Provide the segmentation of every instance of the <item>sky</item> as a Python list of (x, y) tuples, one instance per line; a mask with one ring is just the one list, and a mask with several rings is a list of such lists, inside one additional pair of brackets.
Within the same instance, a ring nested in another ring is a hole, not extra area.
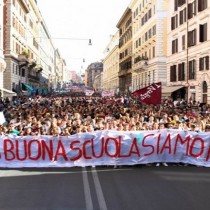
[[(83, 73), (89, 64), (99, 61), (100, 62), (104, 57), (103, 53), (110, 40), (110, 36), (116, 33), (117, 29), (116, 25), (119, 21), (131, 1), (132, 0), (37, 0), (37, 4), (51, 36), (56, 48), (58, 48), (61, 55), (65, 60), (67, 65), (67, 70), (74, 70), (79, 73)], [(90, 38), (92, 42), (92, 46), (88, 45)]]

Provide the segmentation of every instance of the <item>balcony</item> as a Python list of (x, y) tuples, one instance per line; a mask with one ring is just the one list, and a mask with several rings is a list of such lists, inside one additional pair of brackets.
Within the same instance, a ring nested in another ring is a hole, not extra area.
[(129, 69), (124, 69), (119, 71), (118, 74), (119, 78), (121, 76), (126, 76), (124, 75), (131, 74), (132, 73), (132, 69), (131, 68)]
[(33, 76), (35, 75), (28, 74), (28, 78), (29, 80), (35, 82), (33, 81), (39, 82), (40, 80), (41, 79), (37, 76)]
[(22, 53), (18, 55), (18, 60), (21, 62), (28, 62), (28, 54), (26, 52), (22, 52)]
[(43, 69), (42, 65), (41, 64), (37, 64), (35, 67), (35, 71), (38, 73), (40, 73)]
[(147, 70), (148, 66), (148, 58), (146, 57), (142, 57), (138, 56), (138, 57), (134, 59), (133, 69), (135, 73), (136, 72), (137, 73), (141, 71)]
[(32, 69), (33, 68), (37, 65), (35, 60), (34, 59), (30, 59), (28, 64), (28, 68)]

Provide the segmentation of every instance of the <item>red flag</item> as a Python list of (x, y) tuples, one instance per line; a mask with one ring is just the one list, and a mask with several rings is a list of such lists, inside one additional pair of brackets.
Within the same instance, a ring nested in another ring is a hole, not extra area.
[(154, 83), (146, 87), (139, 90), (134, 91), (132, 94), (133, 95), (137, 97), (143, 104), (161, 104), (161, 96), (162, 86), (161, 82), (157, 83)]

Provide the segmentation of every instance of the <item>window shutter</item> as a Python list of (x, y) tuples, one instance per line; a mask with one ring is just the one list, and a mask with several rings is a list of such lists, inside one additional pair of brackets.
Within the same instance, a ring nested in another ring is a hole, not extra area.
[(204, 41), (207, 41), (207, 24), (206, 22), (203, 26), (203, 37)]
[(203, 58), (199, 58), (199, 69), (200, 71), (204, 70), (204, 59)]
[(205, 67), (206, 65), (206, 70), (209, 70), (209, 56), (206, 56), (205, 59), (206, 64)]

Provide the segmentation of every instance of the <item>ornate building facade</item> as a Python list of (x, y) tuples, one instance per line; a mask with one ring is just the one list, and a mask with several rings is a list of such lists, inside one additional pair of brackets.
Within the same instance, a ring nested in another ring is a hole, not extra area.
[(117, 25), (117, 27), (119, 30), (119, 74), (118, 72), (119, 80), (119, 92), (124, 94), (129, 92), (130, 87), (131, 89), (132, 83), (132, 12), (130, 8), (127, 8), (119, 21)]
[(132, 91), (142, 88), (151, 84), (157, 82), (161, 81), (163, 86), (166, 86), (166, 70), (167, 48), (167, 17), (168, 7), (169, 1), (159, 0), (132, 0), (129, 6), (132, 12), (132, 37), (133, 41), (132, 50), (133, 51), (132, 58)]
[(110, 37), (110, 41), (104, 51), (103, 69), (102, 88), (105, 90), (114, 90), (116, 94), (119, 90), (119, 75), (118, 77), (119, 71), (119, 32), (118, 30), (115, 34)]
[(174, 88), (173, 98), (182, 98), (187, 100), (191, 98), (193, 100), (199, 101), (203, 103), (210, 103), (210, 58), (210, 29), (209, 31), (210, 23), (210, 0), (187, 0), (183, 1), (173, 0), (170, 4), (168, 20), (168, 52), (167, 75), (167, 85)]
[(4, 72), (4, 87), (10, 90), (12, 90), (20, 94), (26, 89), (35, 91), (41, 93), (45, 92), (49, 90), (56, 89), (60, 78), (63, 78), (60, 74), (62, 65), (58, 61), (63, 60), (59, 54), (59, 59), (55, 60), (57, 57), (55, 48), (50, 35), (35, 0), (4, 0), (4, 55), (7, 66)]

